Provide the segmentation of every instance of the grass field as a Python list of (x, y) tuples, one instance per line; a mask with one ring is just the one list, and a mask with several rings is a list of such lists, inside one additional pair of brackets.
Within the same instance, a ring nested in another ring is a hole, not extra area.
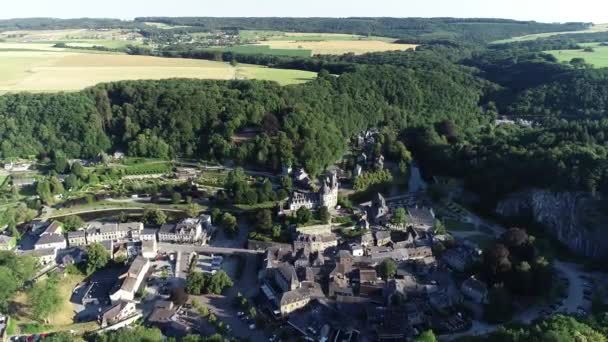
[(574, 58), (583, 58), (588, 63), (593, 65), (594, 67), (599, 68), (608, 67), (608, 46), (600, 46), (596, 43), (591, 44), (580, 44), (586, 46), (592, 46), (595, 52), (586, 52), (582, 50), (565, 50), (545, 51), (550, 53), (556, 57), (559, 61), (564, 62), (568, 62)]
[[(82, 332), (96, 329), (99, 326), (94, 322), (79, 324), (74, 324), (74, 309), (70, 300), (73, 288), (85, 278), (81, 275), (69, 275), (65, 278), (62, 277), (58, 290), (62, 300), (61, 307), (56, 314), (50, 317), (49, 326), (43, 328), (41, 332), (47, 332), (67, 330), (71, 329)], [(37, 322), (32, 319), (30, 309), (27, 304), (27, 295), (24, 293), (19, 293), (11, 305), (17, 310), (16, 315), (13, 316), (17, 323), (18, 328), (22, 329), (27, 326), (32, 324), (36, 325)]]
[(305, 41), (283, 40), (268, 40), (258, 44), (268, 46), (272, 49), (284, 49), (307, 50), (311, 50), (313, 55), (324, 54), (334, 54), (338, 55), (348, 53), (361, 54), (370, 52), (393, 51), (413, 49), (417, 45), (407, 44), (395, 44), (384, 41), (368, 40), (341, 40), (319, 41)]
[(40, 50), (13, 51), (2, 50), (2, 44), (0, 44), (0, 93), (26, 91), (36, 92), (75, 91), (103, 82), (126, 80), (180, 78), (216, 79), (223, 80), (252, 78), (277, 81), (282, 84), (301, 83), (316, 77), (315, 73), (292, 70), (271, 69), (259, 66), (240, 64), (236, 68), (226, 63), (202, 60), (184, 59), (173, 59), (145, 56), (134, 56), (115, 54), (95, 54), (66, 51), (47, 51), (44, 44)]
[(34, 30), (8, 31), (0, 32), (0, 39), (8, 43), (25, 44), (34, 44), (39, 43), (51, 46), (57, 43), (65, 43), (73, 46), (88, 47), (95, 45), (111, 48), (120, 48), (130, 44), (137, 45), (142, 43), (143, 37), (138, 33), (125, 30), (103, 30), (75, 29), (67, 29), (65, 30)]
[(266, 31), (246, 31), (240, 31), (241, 39), (256, 42), (258, 46), (267, 46), (273, 51), (285, 50), (306, 51), (311, 51), (312, 55), (323, 54), (341, 54), (350, 53), (361, 54), (371, 52), (403, 50), (413, 48), (417, 45), (407, 44), (394, 44), (394, 39), (383, 37), (353, 35), (347, 34), (321, 33), (309, 33)]
[(206, 50), (228, 52), (232, 52), (242, 54), (254, 54), (273, 55), (282, 56), (305, 57), (310, 57), (313, 51), (304, 49), (271, 49), (270, 46), (262, 45), (242, 45), (238, 46), (221, 48), (210, 48)]
[(608, 31), (608, 24), (598, 24), (587, 30), (576, 31), (558, 32), (553, 32), (534, 34), (517, 37), (492, 42), (492, 44), (497, 44), (515, 42), (534, 40), (541, 38), (544, 38), (553, 36), (573, 34), (583, 33), (587, 33), (602, 32)]

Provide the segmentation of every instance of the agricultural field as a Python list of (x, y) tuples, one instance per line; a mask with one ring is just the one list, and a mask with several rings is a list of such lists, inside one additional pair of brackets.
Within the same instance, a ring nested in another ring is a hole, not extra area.
[(600, 46), (599, 43), (594, 43), (590, 44), (580, 44), (584, 46), (589, 46), (593, 48), (594, 52), (586, 52), (582, 50), (563, 50), (545, 51), (550, 53), (556, 57), (559, 61), (564, 62), (568, 62), (575, 58), (582, 58), (588, 63), (592, 65), (597, 68), (608, 67), (608, 46)]
[(516, 42), (526, 41), (555, 36), (561, 35), (576, 34), (585, 33), (604, 32), (608, 31), (608, 23), (606, 24), (598, 24), (586, 30), (577, 31), (557, 32), (553, 32), (534, 34), (517, 37), (512, 38), (493, 42), (493, 44), (498, 44)]
[(416, 45), (410, 44), (394, 44), (394, 39), (383, 37), (365, 36), (344, 34), (322, 33), (305, 33), (289, 32), (267, 31), (240, 31), (241, 40), (253, 43), (257, 42), (256, 46), (266, 46), (272, 51), (276, 51), (278, 56), (284, 50), (300, 51), (307, 56), (321, 54), (341, 54), (350, 53), (361, 54), (371, 52), (403, 50), (411, 49), (416, 47)]
[(313, 54), (311, 50), (303, 49), (273, 49), (269, 46), (265, 45), (252, 44), (248, 45), (241, 45), (230, 47), (223, 47), (211, 48), (205, 49), (212, 51), (231, 52), (241, 54), (250, 54), (273, 55), (279, 56), (298, 57), (309, 57)]
[(38, 30), (8, 31), (0, 32), (0, 40), (5, 43), (28, 44), (46, 44), (50, 47), (55, 44), (60, 43), (64, 43), (70, 46), (84, 47), (101, 46), (112, 48), (122, 48), (128, 45), (140, 45), (143, 41), (143, 37), (139, 33), (128, 30), (100, 30), (78, 29), (70, 29), (68, 30)]
[(235, 67), (227, 63), (203, 60), (183, 59), (173, 59), (145, 56), (133, 56), (118, 54), (96, 54), (81, 52), (47, 50), (50, 46), (41, 44), (37, 51), (35, 44), (26, 44), (22, 50), (18, 50), (19, 44), (8, 43), (9, 49), (4, 49), (0, 43), (0, 93), (27, 91), (34, 92), (75, 91), (100, 83), (124, 80), (179, 78), (216, 79), (220, 80), (241, 79), (260, 79), (277, 81), (282, 84), (302, 83), (316, 77), (315, 73), (292, 70), (271, 69), (259, 66), (241, 64)]

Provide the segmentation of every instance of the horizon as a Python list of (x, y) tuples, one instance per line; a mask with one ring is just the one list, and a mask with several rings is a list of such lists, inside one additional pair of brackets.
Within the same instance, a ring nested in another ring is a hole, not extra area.
[(496, 1), (489, 6), (487, 0), (464, 0), (457, 3), (447, 0), (428, 0), (424, 3), (405, 0), (398, 3), (390, 0), (377, 0), (373, 4), (362, 0), (347, 1), (341, 0), (329, 2), (321, 0), (310, 0), (305, 3), (286, 0), (262, 0), (255, 3), (244, 0), (236, 0), (229, 3), (218, 3), (205, 0), (175, 0), (169, 3), (157, 0), (132, 0), (128, 1), (108, 0), (102, 3), (92, 1), (64, 0), (47, 1), (43, 0), (23, 0), (3, 9), (0, 15), (1, 20), (37, 18), (72, 19), (87, 18), (97, 18), (129, 20), (139, 17), (248, 17), (331, 18), (370, 17), (411, 18), (459, 18), (506, 19), (547, 23), (590, 22), (596, 24), (608, 23), (608, 11), (603, 11), (594, 0), (581, 0), (575, 4), (565, 0), (543, 0), (531, 2), (526, 0), (514, 0), (508, 3)]

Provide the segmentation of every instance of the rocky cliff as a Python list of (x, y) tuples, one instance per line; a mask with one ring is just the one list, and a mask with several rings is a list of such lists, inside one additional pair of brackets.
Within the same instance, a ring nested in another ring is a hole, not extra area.
[(547, 227), (549, 233), (567, 246), (578, 255), (595, 258), (608, 258), (608, 226), (603, 219), (600, 219), (599, 211), (595, 210), (597, 202), (588, 194), (579, 192), (555, 192), (547, 190), (534, 189), (513, 194), (498, 203), (496, 211), (501, 215), (507, 217), (530, 217)]

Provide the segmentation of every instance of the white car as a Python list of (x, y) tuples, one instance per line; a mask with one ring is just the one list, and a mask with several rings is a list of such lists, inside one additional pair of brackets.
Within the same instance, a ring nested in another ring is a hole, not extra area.
[(255, 330), (256, 329), (256, 325), (255, 324), (251, 324), (250, 326), (249, 324), (249, 329), (251, 330)]

